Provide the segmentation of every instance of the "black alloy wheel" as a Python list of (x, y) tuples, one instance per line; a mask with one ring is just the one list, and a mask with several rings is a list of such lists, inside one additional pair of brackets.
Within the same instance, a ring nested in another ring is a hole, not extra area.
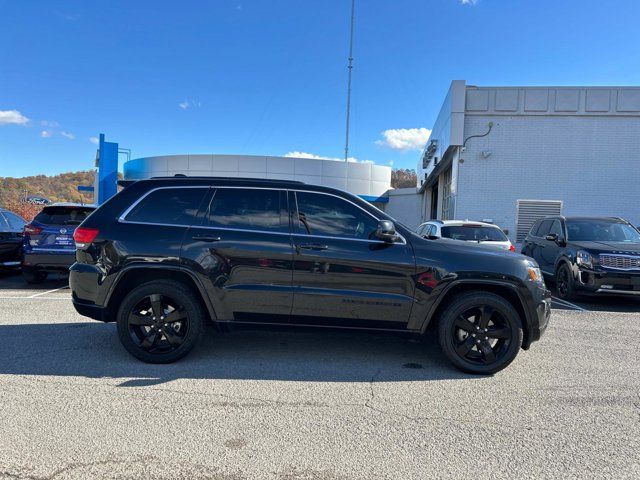
[(475, 291), (460, 295), (446, 308), (439, 321), (439, 340), (443, 352), (455, 366), (464, 371), (477, 374), (491, 374), (503, 369), (514, 360), (522, 344), (523, 334), (522, 325), (518, 314), (512, 305), (504, 298), (492, 293)]
[(156, 294), (147, 295), (132, 308), (127, 318), (129, 333), (132, 339), (138, 347), (150, 353), (166, 353), (174, 350), (184, 343), (189, 327), (189, 319), (186, 310), (174, 299), (166, 295)]
[(575, 290), (573, 277), (571, 272), (569, 268), (566, 264), (562, 264), (558, 270), (556, 276), (556, 287), (558, 294), (559, 298), (566, 300), (570, 300), (575, 298)]
[(119, 309), (117, 317), (118, 334), (121, 342), (128, 352), (140, 360), (151, 363), (167, 363), (175, 361), (187, 354), (195, 345), (202, 335), (205, 316), (201, 304), (193, 291), (187, 286), (179, 282), (167, 280), (158, 280), (141, 285), (133, 289), (124, 299)]

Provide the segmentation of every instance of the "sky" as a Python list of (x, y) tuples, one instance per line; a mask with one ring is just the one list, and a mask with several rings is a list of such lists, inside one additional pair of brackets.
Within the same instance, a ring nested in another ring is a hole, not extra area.
[[(338, 0), (70, 1), (0, 0), (0, 177), (58, 173), (92, 168), (98, 133), (130, 150), (132, 158), (156, 155), (199, 153), (314, 156), (337, 159), (344, 156), (348, 43), (351, 0)], [(350, 147), (352, 161), (369, 161), (398, 168), (414, 168), (452, 79), (462, 79), (473, 85), (640, 85), (640, 3), (636, 0), (585, 1), (567, 0), (356, 0)]]

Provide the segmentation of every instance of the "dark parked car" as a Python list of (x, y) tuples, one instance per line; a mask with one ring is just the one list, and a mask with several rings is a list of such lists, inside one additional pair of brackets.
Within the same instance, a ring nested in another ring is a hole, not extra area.
[(573, 299), (577, 294), (640, 295), (640, 232), (628, 222), (620, 218), (598, 217), (567, 217), (557, 216), (538, 220), (533, 226), (524, 240), (522, 253), (535, 259), (545, 275), (556, 281), (558, 296), (563, 299)]
[(18, 215), (8, 210), (0, 208), (0, 269), (12, 269), (19, 268), (22, 256), (22, 238), (23, 228), (26, 222)]
[(93, 213), (76, 231), (77, 261), (70, 269), (70, 284), (76, 311), (91, 318), (117, 323), (119, 338), (129, 353), (146, 362), (168, 363), (185, 355), (202, 335), (204, 322), (223, 324), (274, 324), (358, 328), (423, 333), (430, 327), (436, 328), (444, 354), (460, 369), (475, 373), (494, 373), (509, 364), (519, 351), (539, 339), (549, 320), (550, 297), (536, 263), (521, 255), (508, 255), (445, 239), (433, 240), (422, 238), (360, 198), (343, 191), (291, 181), (173, 177), (137, 181), (123, 190)]
[(45, 280), (49, 272), (66, 271), (75, 260), (75, 245), (73, 239), (75, 228), (95, 210), (96, 206), (70, 203), (58, 203), (44, 207), (32, 222), (24, 226), (22, 272), (25, 279), (28, 283), (37, 283)]

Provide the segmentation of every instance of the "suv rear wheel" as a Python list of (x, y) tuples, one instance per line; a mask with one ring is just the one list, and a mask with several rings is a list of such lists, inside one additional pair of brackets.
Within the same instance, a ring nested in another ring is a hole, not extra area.
[(503, 298), (490, 292), (475, 291), (464, 294), (455, 299), (445, 310), (439, 321), (439, 342), (445, 356), (459, 369), (472, 374), (491, 374), (500, 371), (513, 361), (521, 348), (523, 337), (522, 325), (518, 313), (510, 303)]
[(47, 278), (48, 274), (47, 272), (37, 271), (33, 270), (23, 267), (22, 271), (22, 275), (25, 281), (29, 284), (33, 284), (42, 283)]
[(198, 299), (188, 287), (178, 282), (167, 280), (160, 280), (143, 284), (135, 288), (124, 298), (117, 315), (117, 327), (120, 340), (127, 351), (140, 360), (150, 363), (169, 363), (184, 357), (196, 344), (202, 335), (204, 323), (204, 312)]

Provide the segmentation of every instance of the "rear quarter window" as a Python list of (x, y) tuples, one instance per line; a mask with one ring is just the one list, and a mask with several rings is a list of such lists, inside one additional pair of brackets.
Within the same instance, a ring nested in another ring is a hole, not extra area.
[(194, 222), (203, 199), (209, 189), (208, 187), (186, 188), (163, 188), (152, 191), (136, 204), (125, 216), (124, 220), (128, 221), (153, 224), (189, 226)]

